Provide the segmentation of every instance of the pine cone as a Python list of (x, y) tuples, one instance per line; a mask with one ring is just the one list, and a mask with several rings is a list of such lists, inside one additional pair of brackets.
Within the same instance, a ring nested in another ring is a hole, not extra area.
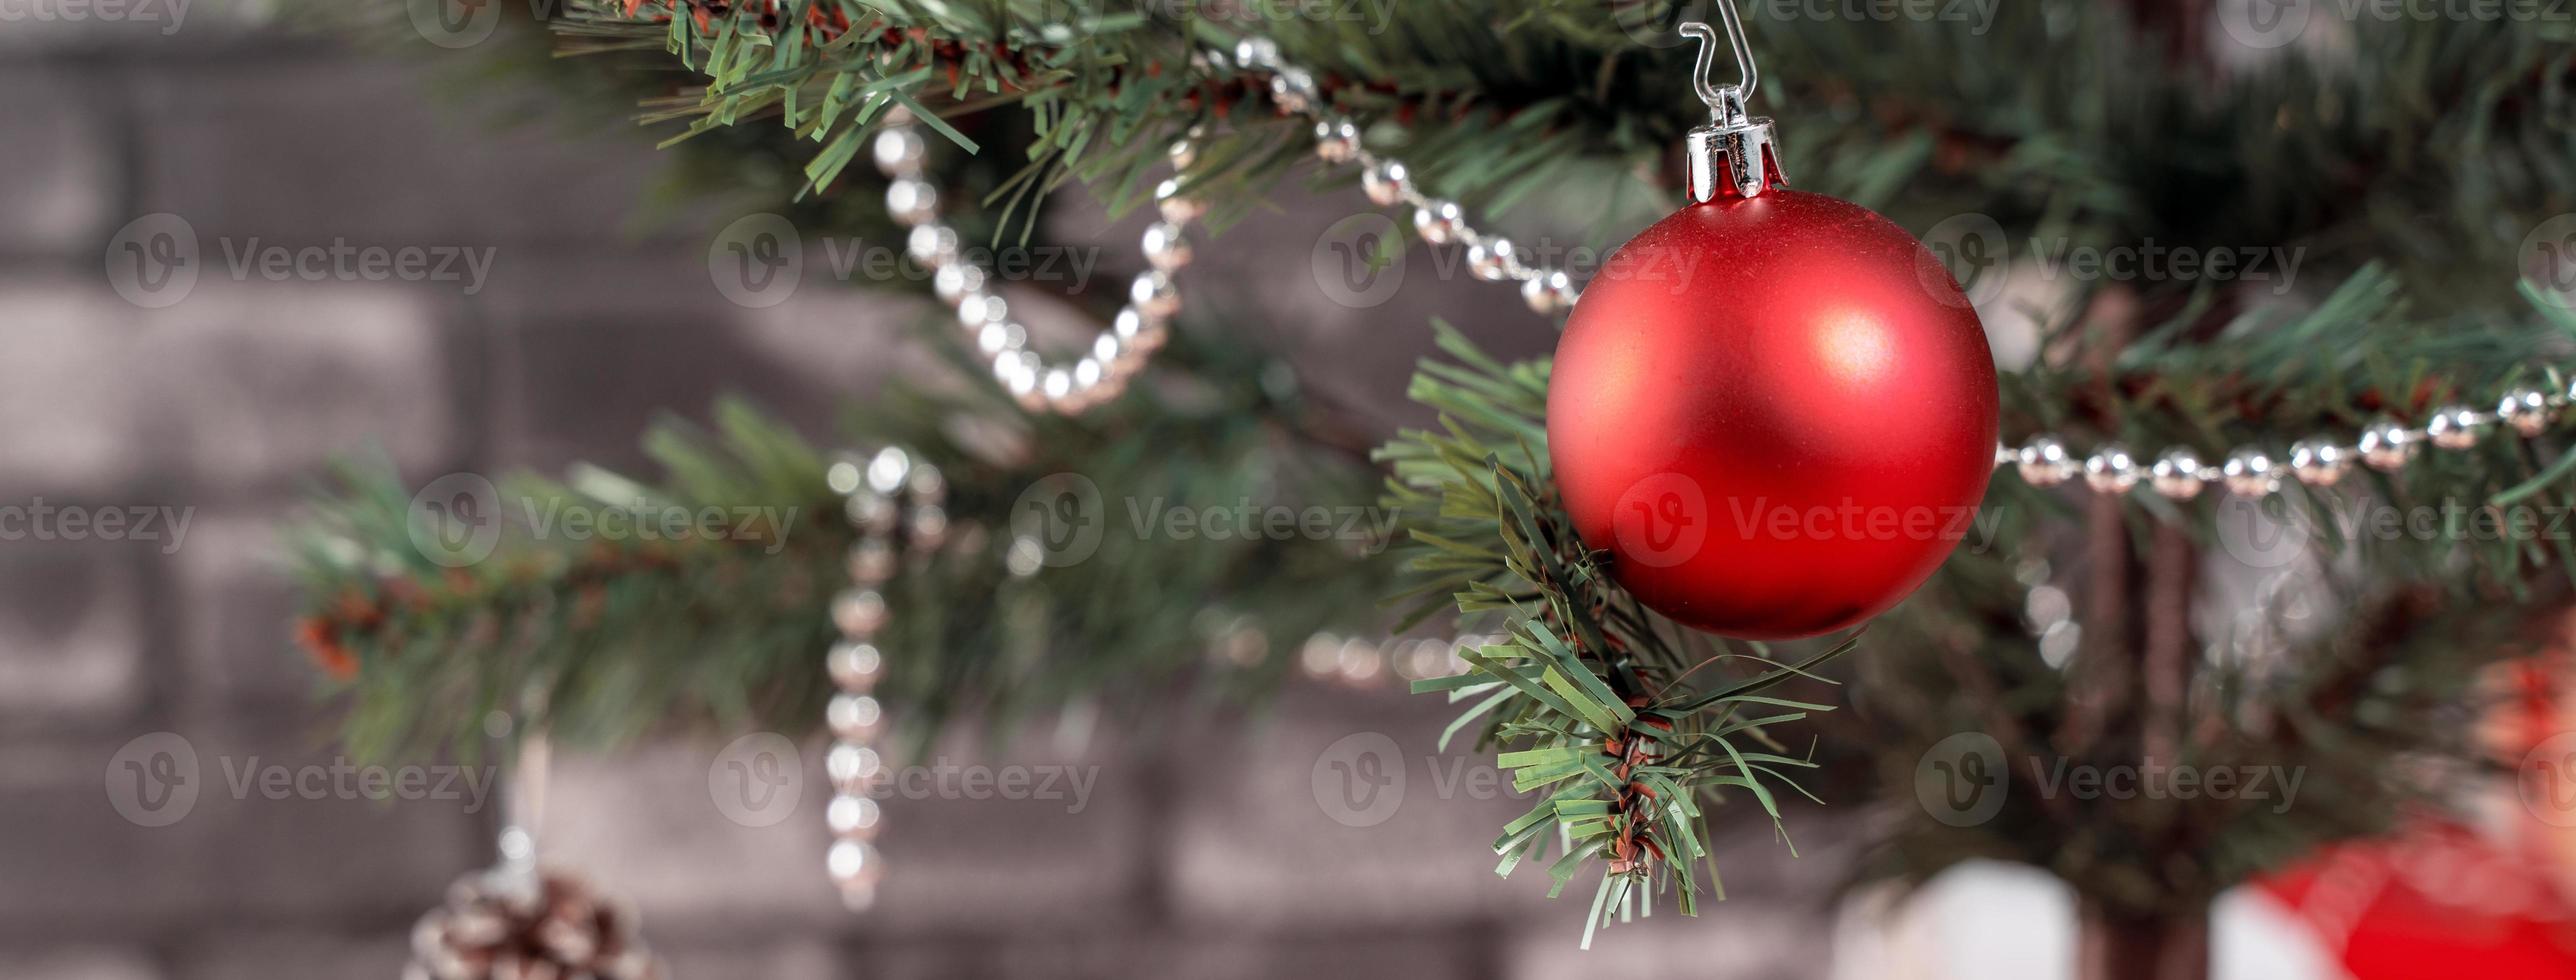
[(585, 881), (559, 872), (503, 869), (466, 875), (451, 887), (446, 905), (423, 916), (413, 932), (413, 960), (404, 973), (406, 980), (659, 980), (663, 971), (638, 937), (638, 919), (630, 908), (594, 891)]

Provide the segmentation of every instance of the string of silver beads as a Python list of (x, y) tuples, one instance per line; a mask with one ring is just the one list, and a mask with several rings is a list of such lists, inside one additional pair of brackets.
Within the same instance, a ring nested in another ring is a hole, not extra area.
[[(1255, 35), (1238, 40), (1231, 60), (1246, 71), (1267, 74), (1273, 101), (1284, 113), (1306, 117), (1314, 123), (1316, 157), (1328, 164), (1360, 166), (1364, 194), (1379, 207), (1411, 207), (1411, 227), (1427, 244), (1464, 247), (1470, 274), (1482, 281), (1516, 283), (1525, 303), (1535, 312), (1549, 316), (1570, 310), (1580, 295), (1569, 274), (1523, 258), (1520, 250), (1507, 237), (1483, 232), (1471, 225), (1458, 203), (1422, 194), (1404, 162), (1366, 149), (1355, 121), (1331, 111), (1319, 94), (1312, 72), (1283, 60), (1273, 40)], [(1201, 56), (1211, 67), (1224, 68), (1223, 55), (1208, 51)]]
[(1197, 200), (1180, 194), (1178, 180), (1165, 180), (1155, 192), (1160, 219), (1145, 230), (1140, 243), (1149, 267), (1130, 282), (1128, 301), (1086, 353), (1068, 363), (1051, 364), (1030, 348), (1027, 328), (1011, 318), (1007, 302), (989, 289), (989, 273), (961, 258), (961, 234), (940, 221), (939, 191), (923, 178), (928, 145), (908, 113), (896, 109), (876, 134), (871, 150), (878, 169), (891, 179), (886, 198), (889, 215), (908, 228), (906, 254), (931, 270), (934, 293), (951, 308), (976, 351), (986, 358), (996, 380), (1026, 409), (1072, 415), (1115, 399), (1168, 338), (1168, 321), (1182, 309), (1176, 275), (1193, 257), (1184, 229), (1205, 210)]
[(2281, 490), (2289, 479), (2314, 488), (2332, 486), (2362, 466), (2383, 472), (2398, 472), (2417, 459), (2424, 444), (2445, 451), (2467, 450), (2497, 430), (2528, 438), (2542, 435), (2576, 399), (2576, 385), (2554, 392), (2519, 386), (2501, 397), (2492, 412), (2455, 404), (2433, 410), (2418, 427), (2383, 416), (2346, 441), (2322, 436), (2295, 441), (2283, 459), (2256, 445), (2234, 448), (2219, 465), (2208, 465), (2187, 446), (2167, 449), (2148, 464), (2120, 443), (2106, 444), (2080, 459), (2057, 436), (2037, 435), (2018, 447), (1997, 445), (1996, 466), (2012, 466), (2025, 482), (2037, 487), (2055, 487), (2081, 475), (2087, 487), (2099, 492), (2124, 493), (2142, 482), (2159, 495), (2174, 500), (2191, 500), (2212, 484), (2237, 497), (2258, 498)]
[(884, 706), (872, 693), (883, 674), (886, 657), (875, 641), (890, 617), (882, 587), (899, 571), (898, 537), (915, 556), (935, 550), (946, 538), (945, 479), (934, 465), (914, 460), (900, 448), (887, 447), (868, 457), (838, 459), (827, 471), (827, 484), (843, 497), (848, 516), (860, 534), (846, 557), (851, 585), (832, 599), (831, 618), (842, 637), (826, 655), (826, 672), (835, 690), (825, 712), (833, 742), (824, 763), (833, 791), (825, 816), (834, 840), (826, 854), (826, 868), (847, 907), (857, 912), (872, 906), (884, 874), (882, 855), (874, 844), (882, 823), (880, 806), (867, 790), (886, 773), (885, 761), (874, 745), (886, 728)]

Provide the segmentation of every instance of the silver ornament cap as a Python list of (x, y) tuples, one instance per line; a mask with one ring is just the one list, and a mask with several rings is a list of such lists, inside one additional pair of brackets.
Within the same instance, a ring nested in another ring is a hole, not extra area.
[(1717, 32), (1703, 21), (1681, 23), (1678, 31), (1699, 41), (1692, 80), (1695, 92), (1711, 111), (1711, 123), (1691, 130), (1685, 138), (1689, 196), (1695, 205), (1726, 196), (1750, 198), (1760, 195), (1773, 181), (1788, 182), (1778, 163), (1774, 122), (1768, 117), (1749, 116), (1746, 105), (1758, 86), (1759, 76), (1738, 15), (1731, 4), (1717, 4), (1741, 80), (1735, 84), (1719, 85), (1711, 79), (1717, 48)]

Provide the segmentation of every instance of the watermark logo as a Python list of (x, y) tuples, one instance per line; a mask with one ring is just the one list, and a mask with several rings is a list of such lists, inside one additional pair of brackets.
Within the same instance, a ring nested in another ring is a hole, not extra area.
[[(466, 814), (481, 812), (498, 783), (498, 767), (447, 765), (389, 767), (358, 764), (344, 757), (298, 765), (269, 762), (258, 756), (220, 758), (222, 781), (217, 788), (239, 802), (258, 798), (274, 802), (339, 800), (392, 801), (463, 801)], [(129, 822), (147, 828), (167, 827), (186, 818), (208, 788), (198, 753), (190, 740), (171, 732), (155, 732), (130, 741), (109, 759), (105, 772), (105, 791), (112, 808)]]
[(1098, 485), (1084, 475), (1069, 472), (1053, 474), (1031, 484), (1015, 499), (1009, 520), (1016, 540), (1036, 549), (1039, 562), (1047, 567), (1066, 567), (1085, 561), (1098, 551), (1107, 517)]
[(1985, 306), (2001, 298), (2017, 272), (2035, 273), (2040, 282), (2195, 282), (2264, 283), (2275, 296), (2290, 292), (2306, 256), (2306, 246), (2173, 245), (2151, 239), (2105, 245), (2079, 241), (2071, 237), (2032, 238), (2016, 245), (1998, 221), (1986, 214), (1970, 212), (1947, 217), (1925, 231), (1926, 254), (1917, 258), (1918, 281), (1928, 293), (1955, 307), (1961, 302), (1951, 289), (1954, 280), (1970, 305)]
[(1949, 216), (1930, 228), (1923, 239), (1927, 250), (1918, 256), (1917, 274), (1922, 287), (1931, 295), (1947, 305), (1986, 306), (2001, 295), (2010, 276), (2011, 244), (1999, 222), (1986, 214), (1972, 212)]
[(2294, 500), (2285, 495), (2271, 495), (2257, 502), (2231, 497), (2221, 505), (2221, 519), (2215, 526), (2220, 544), (2231, 557), (2257, 568), (2276, 568), (2300, 559), (2319, 536), (2351, 546), (2393, 542), (2547, 543), (2576, 540), (2576, 509), (2527, 501), (2503, 506), (2484, 500), (2441, 499), (2399, 506), (2374, 497), (2316, 492)]
[(111, 287), (126, 301), (143, 308), (165, 308), (184, 300), (193, 289), (201, 272), (200, 243), (191, 224), (176, 214), (161, 212), (141, 216), (121, 227), (105, 249), (104, 268)]
[[(836, 747), (833, 756), (849, 753), (847, 763), (827, 757), (826, 770), (848, 764), (848, 770), (833, 772), (834, 785), (841, 788), (826, 815), (838, 826), (872, 826), (884, 801), (893, 799), (1031, 802), (1060, 802), (1068, 815), (1086, 811), (1101, 772), (1101, 766), (1050, 763), (990, 765), (958, 762), (942, 754), (925, 765), (887, 766), (874, 749), (843, 745)], [(710, 798), (719, 812), (738, 825), (753, 828), (775, 827), (798, 814), (807, 775), (796, 742), (777, 732), (757, 732), (735, 739), (710, 762), (706, 777)]]
[(96, 507), (57, 505), (40, 496), (24, 504), (0, 504), (0, 541), (159, 541), (162, 554), (175, 554), (182, 546), (194, 517), (194, 506), (148, 505)]
[(1965, 23), (1971, 35), (1982, 36), (1990, 31), (2002, 0), (1756, 0), (1751, 9), (1763, 20), (1863, 23)]
[(719, 231), (710, 244), (705, 258), (710, 281), (727, 301), (748, 308), (768, 308), (788, 300), (808, 278), (844, 283), (929, 283), (943, 295), (965, 295), (1002, 282), (1043, 284), (1070, 297), (1088, 289), (1103, 253), (1099, 246), (1054, 244), (993, 246), (964, 242), (955, 230), (935, 225), (915, 228), (901, 244), (843, 236), (826, 236), (808, 240), (785, 217), (772, 213), (754, 213), (734, 220)]
[[(453, 245), (361, 245), (337, 237), (328, 245), (293, 246), (221, 236), (216, 238), (223, 262), (220, 274), (238, 283), (257, 279), (270, 282), (383, 281), (458, 283), (463, 294), (476, 295), (487, 281), (497, 255), (496, 247)], [(206, 252), (192, 225), (177, 214), (164, 212), (145, 215), (127, 223), (109, 240), (102, 257), (108, 283), (123, 299), (142, 308), (165, 308), (186, 300), (205, 271)]]
[(2255, 501), (2229, 493), (2220, 502), (2213, 528), (2224, 552), (2249, 567), (2267, 569), (2284, 567), (2306, 555), (2314, 535), (2314, 519), (2297, 503), (2285, 494), (2272, 494)]
[[(2291, 810), (2306, 775), (2305, 767), (2270, 765), (2202, 765), (2168, 762), (2150, 757), (2131, 762), (2100, 764), (2059, 757), (2045, 760), (2036, 755), (2020, 758), (2026, 780), (2020, 788), (2042, 799), (2103, 800), (2268, 800), (2275, 815)], [(1919, 759), (1914, 773), (1917, 802), (1935, 820), (1954, 827), (1976, 826), (1993, 820), (2013, 791), (2012, 760), (1991, 735), (1973, 731), (1954, 734), (1937, 743)]]
[(408, 533), (417, 552), (435, 564), (453, 568), (475, 564), (489, 557), (497, 546), (502, 530), (503, 514), (498, 490), (490, 480), (472, 472), (449, 473), (430, 482), (414, 495), (408, 509)]
[(1385, 33), (1391, 21), (1395, 0), (1147, 0), (1146, 9), (1176, 20), (1192, 17), (1224, 24), (1278, 22), (1296, 20), (1320, 23), (1361, 23), (1363, 33), (1373, 36)]
[(439, 566), (458, 567), (476, 564), (492, 556), (506, 527), (533, 541), (747, 542), (762, 545), (764, 555), (782, 551), (801, 511), (800, 507), (689, 505), (639, 494), (624, 503), (584, 495), (534, 493), (505, 498), (491, 480), (473, 472), (458, 472), (433, 480), (413, 496), (408, 511), (408, 531), (418, 552)]
[(778, 732), (760, 732), (742, 736), (725, 747), (708, 767), (707, 788), (717, 810), (739, 826), (758, 828), (777, 825), (795, 814), (803, 790), (804, 772), (801, 754), (794, 742)]
[(1355, 309), (1379, 306), (1394, 296), (1405, 278), (1406, 239), (1394, 220), (1379, 212), (1364, 212), (1346, 217), (1329, 226), (1315, 243), (1310, 253), (1310, 272), (1321, 293), (1336, 304)]
[(2543, 298), (2563, 308), (2576, 308), (2576, 213), (2556, 215), (2538, 225), (2525, 237), (2520, 250), (2520, 267), (2524, 276), (2539, 288)]
[(2544, 740), (2525, 754), (2517, 770), (2517, 787), (2525, 808), (2537, 819), (2551, 826), (2563, 828), (2576, 827), (2576, 732), (2564, 732)]
[(1697, 555), (1705, 543), (1710, 524), (1707, 499), (1698, 482), (1682, 474), (1664, 471), (1632, 484), (1614, 505), (1613, 528), (1623, 559), (1650, 567), (1668, 567), (1682, 563)]
[(404, 0), (412, 27), (419, 36), (440, 48), (459, 49), (474, 46), (489, 38), (497, 29), (501, 15), (501, 0)]
[(1206, 504), (1164, 496), (1124, 495), (1121, 508), (1113, 513), (1096, 483), (1080, 473), (1056, 473), (1030, 484), (1016, 499), (1009, 514), (1013, 539), (1008, 564), (1017, 575), (1034, 574), (1040, 567), (1066, 567), (1090, 560), (1111, 532), (1137, 540), (1241, 542), (1310, 540), (1338, 542), (1357, 555), (1375, 555), (1395, 541), (1402, 513), (1399, 509), (1372, 505), (1313, 503), (1298, 505), (1263, 502), (1244, 494), (1222, 503)]
[(1405, 760), (1395, 740), (1380, 732), (1359, 732), (1334, 741), (1317, 757), (1310, 771), (1310, 789), (1320, 810), (1337, 823), (1356, 828), (1375, 826), (1391, 818), (1402, 805), (1406, 791)]
[(770, 213), (756, 213), (731, 221), (709, 245), (706, 264), (714, 287), (729, 301), (748, 308), (767, 308), (792, 297), (804, 274), (804, 247), (800, 233), (785, 217)]
[(1919, 759), (1915, 772), (1915, 792), (1918, 803), (1934, 819), (1953, 828), (1980, 825), (1996, 817), (2009, 796), (2009, 777), (2003, 748), (1993, 737), (1981, 732), (1960, 732), (1942, 739)]
[(1243, 497), (1228, 505), (1180, 506), (1165, 497), (1129, 497), (1125, 500), (1129, 527), (1140, 541), (1158, 537), (1177, 541), (1202, 540), (1333, 540), (1347, 543), (1361, 555), (1374, 555), (1393, 542), (1401, 512), (1390, 508), (1356, 505), (1299, 507), (1281, 504), (1260, 504)]
[(84, 22), (158, 24), (160, 36), (176, 34), (185, 21), (192, 0), (0, 0), (0, 23), (79, 23)]
[(1615, 24), (1634, 44), (1649, 48), (1668, 48), (1690, 43), (1690, 39), (1678, 32), (1678, 26), (1685, 22), (1720, 23), (1720, 17), (1710, 0), (1689, 0), (1679, 3), (1647, 2), (1610, 3), (1606, 7)]
[(105, 790), (112, 808), (129, 823), (148, 828), (165, 827), (179, 822), (191, 813), (202, 791), (199, 759), (191, 742), (172, 732), (155, 732), (130, 740), (110, 758), (105, 771)]
[(2564, 26), (2576, 15), (2565, 0), (2221, 0), (2217, 13), (2225, 33), (2240, 46), (2258, 50), (2278, 49), (2302, 38), (2321, 15), (2329, 22), (2432, 25), (2439, 24), (2551, 24)]
[(2239, 44), (2249, 48), (2268, 50), (2294, 43), (2306, 31), (2313, 12), (2314, 0), (2219, 0), (2217, 14), (2223, 30)]

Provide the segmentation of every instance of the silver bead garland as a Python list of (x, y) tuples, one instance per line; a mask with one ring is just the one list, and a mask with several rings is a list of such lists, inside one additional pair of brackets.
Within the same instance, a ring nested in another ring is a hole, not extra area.
[[(2525, 436), (2541, 435), (2576, 398), (2576, 388), (2551, 392), (2525, 388), (2506, 394), (2491, 414), (2453, 405), (2434, 412), (2419, 429), (2385, 419), (2365, 429), (2352, 443), (2310, 438), (2294, 446), (2285, 467), (2266, 451), (2245, 448), (2230, 452), (2221, 466), (2206, 465), (2188, 448), (2167, 449), (2140, 473), (2141, 456), (2114, 444), (2079, 458), (2054, 436), (2038, 436), (2019, 449), (1998, 445), (1995, 466), (2013, 465), (2034, 486), (2056, 486), (2082, 475), (2085, 485), (2102, 492), (2125, 493), (2142, 481), (2165, 498), (2188, 501), (2213, 482), (2241, 495), (2258, 496), (2281, 489), (2284, 472), (2311, 486), (2330, 486), (2351, 471), (2355, 460), (2386, 473), (2401, 468), (2414, 458), (2419, 442), (2453, 450), (2471, 448), (2487, 427), (2506, 428)], [(1416, 188), (1410, 169), (1401, 161), (1372, 152), (1360, 143), (1356, 122), (1332, 112), (1313, 89), (1312, 73), (1283, 61), (1273, 40), (1253, 35), (1236, 44), (1234, 62), (1247, 71), (1273, 73), (1273, 93), (1280, 92), (1279, 78), (1294, 78), (1299, 98), (1276, 100), (1282, 112), (1314, 120), (1318, 158), (1329, 164), (1354, 164), (1361, 169), (1363, 190), (1371, 202), (1383, 207), (1410, 205), (1412, 229), (1428, 243), (1464, 245), (1471, 274), (1482, 280), (1516, 282), (1532, 311), (1553, 315), (1570, 309), (1580, 295), (1566, 272), (1523, 260), (1509, 239), (1476, 230), (1455, 202), (1429, 197)]]
[(850, 587), (833, 598), (830, 617), (843, 636), (826, 654), (825, 671), (836, 692), (826, 706), (826, 723), (834, 739), (824, 762), (834, 792), (825, 813), (833, 839), (826, 857), (826, 869), (847, 906), (855, 911), (870, 907), (883, 876), (883, 858), (874, 844), (881, 822), (880, 805), (866, 790), (885, 773), (886, 764), (874, 745), (885, 728), (885, 710), (873, 692), (885, 669), (885, 655), (875, 641), (890, 617), (882, 589), (899, 570), (898, 535), (913, 554), (934, 550), (946, 539), (945, 480), (935, 465), (914, 460), (901, 449), (889, 447), (869, 457), (839, 459), (827, 470), (827, 483), (842, 497), (859, 537), (847, 556)]
[(2421, 426), (2411, 427), (2387, 417), (2371, 422), (2348, 441), (2321, 436), (2295, 441), (2283, 458), (2255, 445), (2233, 448), (2218, 467), (2208, 465), (2189, 447), (2166, 449), (2138, 480), (2137, 454), (2114, 442), (2079, 458), (2055, 435), (2036, 435), (2017, 448), (1998, 444), (1994, 465), (2014, 467), (2027, 484), (2052, 488), (2082, 474), (2085, 485), (2099, 492), (2126, 493), (2140, 481), (2168, 500), (2191, 500), (2213, 483), (2240, 497), (2257, 498), (2282, 490), (2287, 476), (2308, 487), (2333, 487), (2361, 466), (2387, 473), (2397, 472), (2416, 459), (2424, 443), (2450, 452), (2470, 449), (2491, 432), (2508, 432), (2527, 439), (2545, 435), (2576, 399), (2576, 392), (2554, 392), (2521, 386), (2500, 397), (2494, 412), (2482, 412), (2464, 405), (2447, 405), (2430, 412)]
[[(1419, 191), (1406, 164), (1366, 149), (1356, 121), (1332, 111), (1321, 96), (1311, 71), (1284, 61), (1274, 40), (1253, 34), (1239, 40), (1232, 53), (1232, 63), (1249, 72), (1267, 74), (1273, 101), (1283, 114), (1306, 117), (1314, 123), (1315, 155), (1326, 164), (1359, 166), (1367, 199), (1381, 207), (1411, 206), (1411, 226), (1418, 237), (1433, 245), (1456, 245), (1468, 250), (1470, 272), (1479, 280), (1516, 283), (1529, 309), (1547, 316), (1569, 311), (1580, 294), (1567, 272), (1524, 260), (1510, 240), (1476, 230), (1455, 202), (1431, 198)], [(1200, 62), (1214, 68), (1223, 64), (1223, 55), (1212, 52)]]
[[(1162, 220), (1147, 228), (1140, 244), (1150, 268), (1130, 284), (1130, 303), (1118, 316), (1125, 329), (1102, 333), (1087, 352), (1068, 364), (1051, 365), (1028, 348), (1028, 330), (1011, 319), (1007, 301), (990, 291), (991, 275), (961, 259), (958, 232), (939, 222), (940, 195), (924, 178), (927, 144), (906, 113), (891, 114), (874, 138), (872, 154), (877, 167), (891, 179), (885, 199), (890, 216), (907, 227), (906, 253), (932, 270), (933, 293), (954, 310), (974, 349), (987, 359), (996, 380), (1027, 410), (1076, 414), (1116, 398), (1168, 336), (1168, 322), (1182, 306), (1174, 275), (1193, 258), (1184, 227), (1204, 214), (1204, 203), (1182, 192), (1179, 178), (1162, 181), (1154, 196)], [(1173, 144), (1168, 153), (1176, 169), (1187, 167), (1196, 156), (1192, 135)]]

